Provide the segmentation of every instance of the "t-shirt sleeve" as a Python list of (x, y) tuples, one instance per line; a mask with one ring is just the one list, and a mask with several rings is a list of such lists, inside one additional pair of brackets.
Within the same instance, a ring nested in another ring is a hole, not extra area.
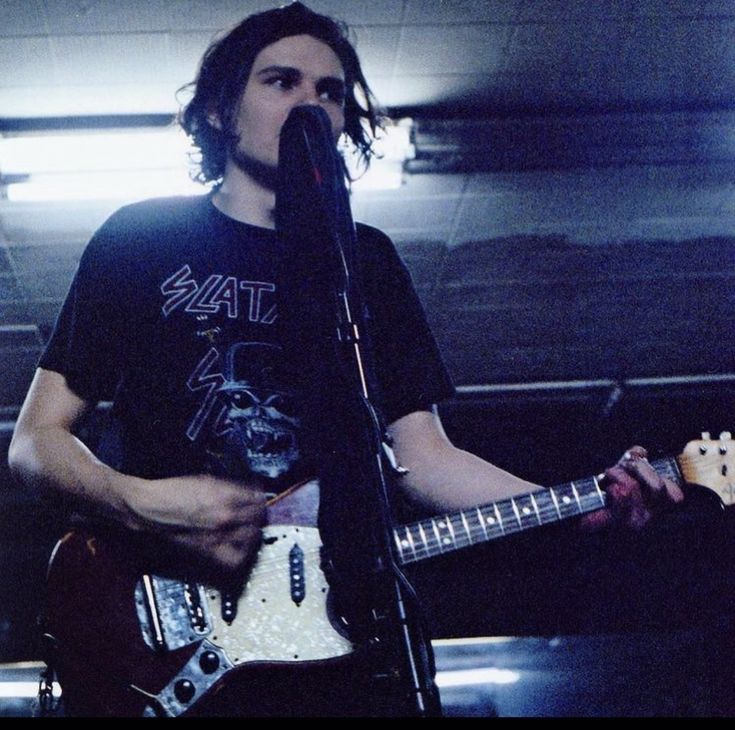
[(57, 372), (65, 376), (68, 385), (77, 395), (90, 402), (112, 399), (120, 371), (120, 340), (123, 331), (122, 327), (124, 303), (120, 262), (115, 260), (115, 225), (108, 221), (92, 238), (84, 252), (58, 317), (50, 339), (39, 361), (39, 367)]
[(391, 423), (403, 416), (415, 411), (428, 409), (431, 405), (454, 395), (455, 389), (427, 320), (423, 307), (415, 290), (410, 273), (400, 258), (391, 240), (378, 230), (361, 225), (361, 242), (367, 262), (367, 274), (366, 296), (368, 303), (371, 343), (386, 422)]

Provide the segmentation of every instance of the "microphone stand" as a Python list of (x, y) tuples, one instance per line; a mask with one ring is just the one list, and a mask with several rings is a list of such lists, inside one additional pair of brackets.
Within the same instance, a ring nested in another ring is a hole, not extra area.
[[(359, 443), (352, 444), (353, 453), (343, 454), (342, 434), (331, 434), (332, 451), (321, 455), (334, 463), (320, 476), (322, 509), (352, 516), (365, 512), (370, 526), (362, 536), (369, 545), (355, 546), (353, 535), (345, 535), (346, 520), (320, 516), (320, 527), (327, 557), (325, 570), (333, 586), (342, 586), (344, 594), (357, 592), (368, 606), (369, 620), (365, 620), (365, 605), (361, 605), (356, 614), (347, 608), (348, 620), (366, 642), (377, 666), (373, 679), (390, 695), (398, 679), (400, 697), (408, 715), (435, 716), (442, 714), (434, 680), (433, 654), (415, 594), (399, 567), (394, 540), (391, 501), (392, 482), (406, 471), (397, 465), (376, 405), (375, 380), (367, 332), (365, 310), (359, 277), (356, 229), (352, 220), (342, 164), (335, 147), (328, 117), (320, 107), (295, 107), (281, 131), (281, 161), (297, 154), (307, 165), (308, 186), (302, 201), (277, 201), (277, 225), (302, 242), (309, 233), (292, 217), (308, 210), (314, 222), (314, 203), (321, 221), (319, 241), (310, 252), (315, 276), (326, 275), (325, 300), (331, 300), (334, 328), (331, 337), (337, 360), (336, 368), (347, 390), (346, 403), (356, 404), (362, 413), (349, 416), (358, 420)], [(335, 472), (345, 460), (364, 484), (364, 493), (357, 494), (355, 486), (336, 485)], [(296, 203), (296, 212), (283, 210), (288, 203)], [(370, 585), (355, 590), (355, 583), (364, 584), (367, 576)], [(342, 551), (353, 553), (344, 559)]]

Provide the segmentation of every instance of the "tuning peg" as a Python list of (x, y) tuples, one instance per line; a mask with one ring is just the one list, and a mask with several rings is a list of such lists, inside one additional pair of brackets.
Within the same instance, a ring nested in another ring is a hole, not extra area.
[(701, 435), (702, 440), (708, 441), (709, 439), (710, 441), (710, 432), (702, 432)]
[(725, 431), (724, 431), (720, 433), (720, 437), (719, 437), (721, 441), (729, 440), (733, 439), (732, 438), (731, 432)]

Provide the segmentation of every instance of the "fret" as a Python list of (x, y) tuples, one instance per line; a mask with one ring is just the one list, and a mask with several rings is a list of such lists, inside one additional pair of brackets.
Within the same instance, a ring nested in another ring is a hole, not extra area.
[(518, 524), (518, 530), (520, 531), (538, 526), (539, 522), (539, 512), (531, 494), (514, 497), (511, 501)]
[(429, 556), (431, 553), (429, 545), (426, 534), (423, 528), (423, 524), (419, 521), (418, 527), (421, 540)]
[(495, 505), (493, 504), (477, 508), (481, 518), (481, 523), (485, 532), (489, 539), (502, 536), (504, 532), (502, 521)]
[(401, 562), (406, 562), (406, 557), (402, 544), (403, 542), (399, 536), (398, 532), (394, 530), (393, 534), (396, 547), (398, 551)]
[(604, 494), (600, 487), (598, 477), (594, 475), (593, 479), (595, 488), (599, 497), (602, 506), (606, 505), (606, 499)]
[(557, 513), (558, 519), (561, 520), (562, 516), (557, 498), (556, 493), (554, 489), (549, 489), (553, 502), (555, 508)]
[(521, 528), (525, 529), (526, 527), (536, 526), (536, 519), (533, 517), (538, 513), (533, 502), (533, 496), (529, 494), (524, 496), (515, 498), (517, 505), (520, 505), (521, 523)]
[(503, 532), (503, 522), (500, 518), (500, 514), (498, 512), (498, 508), (493, 504), (488, 507), (491, 513), (485, 515), (485, 522), (486, 528), (489, 527), (492, 529), (499, 529), (502, 536)]
[(425, 520), (420, 523), (420, 531), (426, 550), (428, 556), (432, 556), (441, 552), (440, 540), (432, 520)]
[(555, 488), (559, 498), (558, 503), (560, 511), (560, 519), (564, 519), (579, 514), (574, 497), (569, 494), (572, 485), (563, 485)]
[(504, 534), (512, 534), (519, 531), (518, 515), (516, 513), (517, 508), (512, 498), (496, 502), (494, 506), (496, 514), (503, 525)]
[(532, 492), (529, 496), (533, 506), (538, 522), (539, 525), (543, 524), (542, 523), (541, 517), (539, 511), (538, 505), (535, 498), (533, 493)]
[(580, 512), (582, 512), (582, 507), (577, 489), (573, 480), (570, 484), (573, 493), (578, 506)]
[(451, 536), (450, 538), (452, 545), (456, 543), (455, 533), (451, 517), (447, 516), (445, 520), (446, 523)]
[(585, 485), (588, 488), (583, 498), (585, 505), (585, 511), (587, 512), (599, 509), (606, 504), (605, 496), (597, 481), (596, 477), (593, 477), (584, 481)]
[[(394, 530), (394, 537), (398, 547), (400, 560), (402, 564), (413, 562), (426, 558), (431, 557), (431, 553), (425, 542), (422, 543), (420, 539), (423, 533), (420, 523), (409, 525), (405, 525), (401, 527), (405, 532), (405, 537), (402, 537), (398, 530)], [(409, 547), (411, 552), (406, 552)]]
[(505, 528), (505, 524), (502, 516), (498, 507), (497, 502), (493, 507), (496, 519), (503, 535), (506, 531)]
[(471, 534), (469, 533), (466, 519), (463, 511), (453, 514), (449, 516), (449, 522), (454, 542), (457, 548), (471, 545), (473, 543)]
[(489, 539), (484, 517), (483, 516), (479, 506), (476, 508), (476, 512), (479, 523), (482, 528), (485, 540)]
[(481, 543), (489, 539), (485, 522), (482, 518), (481, 512), (476, 508), (473, 509), (464, 511), (463, 513), (465, 521), (469, 530), (469, 544)]
[(398, 544), (399, 550), (401, 554), (401, 558), (405, 559), (404, 550), (409, 548), (416, 558), (416, 552), (413, 537), (411, 532), (409, 526), (405, 526), (405, 538), (398, 540), (398, 536), (396, 533), (396, 537)]
[(438, 541), (439, 549), (443, 552), (447, 550), (451, 550), (455, 543), (453, 528), (449, 519), (445, 516), (437, 521), (436, 519), (432, 520), (434, 531)]
[(546, 524), (558, 521), (560, 519), (553, 491), (549, 489), (543, 489), (532, 493), (532, 500), (536, 510), (538, 525)]
[(441, 547), (442, 543), (440, 534), (439, 533), (436, 521), (434, 519), (430, 520), (434, 535), (435, 535), (438, 549), (441, 551)]
[(466, 532), (469, 544), (473, 543), (472, 535), (469, 527), (467, 519), (464, 512), (461, 512), (460, 514), (464, 528)]
[(522, 526), (522, 522), (517, 505), (514, 498), (511, 498), (510, 501), (514, 514), (518, 523), (519, 528), (523, 527)]

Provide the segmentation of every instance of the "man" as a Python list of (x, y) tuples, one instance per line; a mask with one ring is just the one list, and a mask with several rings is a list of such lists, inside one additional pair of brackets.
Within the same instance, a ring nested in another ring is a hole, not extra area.
[[(247, 569), (260, 546), (267, 496), (314, 472), (300, 440), (301, 415), (293, 368), (279, 335), (276, 303), (283, 293), (277, 275), (280, 251), (274, 220), (280, 130), (294, 106), (315, 105), (326, 111), (335, 141), (345, 133), (368, 159), (371, 148), (362, 124), (375, 128), (377, 116), (355, 52), (336, 22), (296, 4), (252, 16), (208, 49), (182, 122), (201, 150), (201, 179), (216, 182), (213, 193), (200, 199), (150, 201), (119, 210), (96, 234), (85, 253), (56, 328), (21, 411), (10, 450), (11, 469), (26, 483), (62, 492), (100, 520), (118, 524), (133, 536), (152, 536), (173, 553), (193, 557), (212, 581)], [(432, 404), (453, 392), (406, 273), (385, 235), (362, 225), (357, 232), (368, 257), (366, 289), (374, 327), (373, 342), (388, 431), (398, 463), (408, 471), (398, 481), (407, 499), (433, 511), (459, 509), (539, 489), (450, 443)], [(641, 528), (655, 509), (684, 499), (679, 487), (655, 473), (637, 446), (605, 474), (611, 506), (587, 518), (594, 526), (617, 520)], [(121, 432), (120, 460), (112, 466), (102, 462), (73, 435), (74, 423), (101, 399), (114, 398), (113, 414)], [(303, 686), (289, 709), (276, 699), (258, 712), (311, 714)], [(337, 714), (370, 712), (370, 704), (330, 707)], [(81, 711), (100, 712), (99, 706), (81, 707)]]

